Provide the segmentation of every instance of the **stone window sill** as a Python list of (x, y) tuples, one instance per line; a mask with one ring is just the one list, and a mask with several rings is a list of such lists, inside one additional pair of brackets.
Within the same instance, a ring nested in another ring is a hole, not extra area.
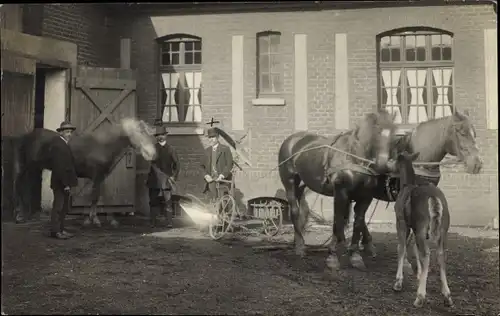
[(284, 106), (286, 103), (284, 98), (258, 98), (252, 100), (252, 105), (257, 106)]
[(170, 136), (171, 135), (203, 135), (205, 131), (204, 127), (188, 125), (186, 126), (178, 126), (180, 125), (174, 126), (170, 126), (166, 125), (166, 128)]

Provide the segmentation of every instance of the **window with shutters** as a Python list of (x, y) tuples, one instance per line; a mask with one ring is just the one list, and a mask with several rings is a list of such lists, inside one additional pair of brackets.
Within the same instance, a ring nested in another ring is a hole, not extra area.
[(454, 111), (454, 71), (453, 34), (442, 30), (426, 28), (407, 28), (383, 33), (377, 37), (378, 54), (378, 76), (379, 88), (378, 99), (380, 107), (396, 114), (396, 123), (403, 125), (414, 125), (427, 120), (452, 115)]
[(160, 86), (159, 99), (162, 116), (162, 121), (166, 123), (189, 124), (196, 124), (202, 122), (202, 42), (201, 38), (190, 35), (183, 34), (179, 35), (172, 35), (164, 37), (158, 40), (159, 50)]

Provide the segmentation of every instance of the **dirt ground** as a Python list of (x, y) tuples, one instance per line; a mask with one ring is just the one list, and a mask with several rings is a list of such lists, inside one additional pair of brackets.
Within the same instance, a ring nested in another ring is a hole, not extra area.
[[(445, 307), (440, 294), (439, 278), (435, 256), (432, 260), (428, 285), (428, 301), (420, 311), (412, 306), (416, 290), (415, 276), (407, 274), (402, 293), (393, 293), (392, 286), (396, 270), (396, 238), (391, 229), (386, 227), (371, 227), (378, 252), (377, 258), (365, 260), (368, 270), (364, 272), (348, 268), (335, 277), (325, 271), (326, 251), (311, 251), (305, 259), (298, 259), (291, 249), (263, 250), (254, 246), (271, 242), (256, 237), (231, 239), (215, 242), (193, 228), (177, 228), (167, 232), (157, 229), (154, 234), (143, 217), (120, 218), (122, 225), (116, 229), (106, 226), (99, 229), (81, 229), (81, 219), (69, 219), (69, 230), (76, 233), (76, 237), (65, 242), (48, 238), (45, 220), (19, 225), (8, 223), (2, 224), (3, 265), (2, 290), (3, 313), (10, 314), (157, 314), (310, 315), (497, 315), (500, 311), (498, 232), (471, 235), (455, 229), (449, 234), (448, 279), (455, 305), (454, 309)], [(314, 228), (307, 236), (307, 244), (320, 244), (328, 238), (331, 229)], [(275, 242), (292, 241), (291, 233), (286, 231)]]

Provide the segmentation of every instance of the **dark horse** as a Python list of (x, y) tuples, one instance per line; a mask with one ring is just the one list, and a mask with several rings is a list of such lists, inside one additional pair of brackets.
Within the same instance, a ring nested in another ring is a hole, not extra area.
[[(483, 163), (476, 144), (476, 134), (475, 129), (470, 120), (467, 112), (461, 113), (457, 111), (451, 116), (427, 121), (417, 125), (413, 131), (401, 136), (394, 136), (391, 142), (391, 162), (387, 165), (393, 170), (393, 163), (401, 153), (405, 151), (411, 153), (419, 153), (418, 159), (414, 161), (417, 183), (432, 183), (437, 186), (441, 178), (439, 164), (447, 154), (458, 157), (465, 165), (467, 173), (477, 174), (481, 171)], [(389, 202), (394, 202), (398, 196), (399, 180), (397, 174), (382, 174), (377, 177), (378, 184), (373, 192), (373, 198)], [(372, 199), (369, 199), (364, 209), (359, 209), (355, 214), (354, 224), (351, 243), (356, 248), (362, 236), (362, 243), (364, 244), (372, 239), (365, 220), (365, 214)]]
[[(96, 208), (100, 193), (101, 185), (110, 172), (114, 163), (128, 146), (132, 146), (148, 161), (152, 160), (156, 154), (155, 145), (151, 136), (152, 129), (144, 122), (131, 118), (124, 118), (117, 124), (113, 124), (108, 128), (81, 135), (76, 135), (70, 140), (69, 145), (73, 154), (76, 170), (78, 177), (91, 179), (93, 183), (92, 194), (91, 211), (84, 224), (93, 223), (100, 227), (100, 222), (96, 213)], [(39, 128), (19, 137), (17, 141), (16, 173), (15, 190), (17, 198), (16, 221), (23, 221), (26, 214), (30, 214), (31, 199), (33, 187), (29, 185), (35, 179), (40, 178), (43, 169), (50, 169), (50, 144), (52, 139), (60, 136), (57, 132), (47, 129)], [(118, 222), (110, 215), (111, 224), (115, 226)]]
[[(376, 113), (367, 114), (354, 129), (341, 134), (331, 139), (307, 132), (300, 132), (290, 135), (282, 144), (279, 151), (279, 172), (281, 180), (284, 186), (291, 211), (291, 217), (295, 230), (294, 240), (296, 253), (302, 257), (305, 253), (305, 246), (303, 234), (309, 211), (307, 207), (301, 207), (300, 203), (306, 187), (319, 194), (335, 197), (334, 202), (334, 217), (333, 232), (334, 236), (329, 247), (330, 254), (327, 260), (327, 265), (333, 269), (339, 269), (339, 261), (337, 256), (343, 258), (347, 251), (344, 229), (348, 219), (351, 201), (356, 201), (355, 211), (367, 208), (372, 199), (372, 191), (376, 184), (375, 178), (371, 175), (378, 174), (377, 170), (384, 170), (389, 157), (390, 141), (396, 127), (393, 121), (394, 116), (382, 109)], [(353, 252), (351, 259), (354, 265), (360, 255)]]

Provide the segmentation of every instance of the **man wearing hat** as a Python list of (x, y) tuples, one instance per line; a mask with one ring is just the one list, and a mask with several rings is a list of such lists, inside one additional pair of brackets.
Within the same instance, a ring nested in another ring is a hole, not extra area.
[(164, 126), (157, 126), (155, 132), (155, 136), (157, 140), (156, 148), (157, 154), (156, 158), (152, 161), (146, 184), (149, 189), (150, 220), (153, 228), (157, 225), (157, 216), (164, 211), (166, 216), (167, 227), (172, 228), (172, 222), (173, 207), (172, 202), (172, 185), (177, 180), (180, 169), (180, 164), (176, 153), (173, 147), (166, 143), (168, 133)]
[[(210, 145), (205, 151), (205, 156), (202, 165), (205, 174), (204, 177), (206, 183), (204, 192), (208, 191), (211, 200), (217, 199), (216, 180), (229, 180), (232, 178), (233, 158), (231, 151), (228, 146), (219, 143), (219, 135), (216, 128), (211, 128), (207, 130), (207, 135)], [(224, 182), (219, 185), (227, 190), (229, 185)]]
[(60, 135), (52, 140), (50, 149), (51, 157), (50, 156), (52, 170), (51, 185), (54, 195), (53, 205), (51, 215), (51, 221), (50, 236), (59, 239), (68, 239), (74, 236), (64, 230), (64, 219), (70, 207), (70, 193), (71, 187), (76, 187), (78, 184), (77, 174), (75, 169), (75, 165), (72, 153), (68, 143), (71, 138), (73, 133), (76, 129), (71, 123), (64, 121), (56, 130)]

